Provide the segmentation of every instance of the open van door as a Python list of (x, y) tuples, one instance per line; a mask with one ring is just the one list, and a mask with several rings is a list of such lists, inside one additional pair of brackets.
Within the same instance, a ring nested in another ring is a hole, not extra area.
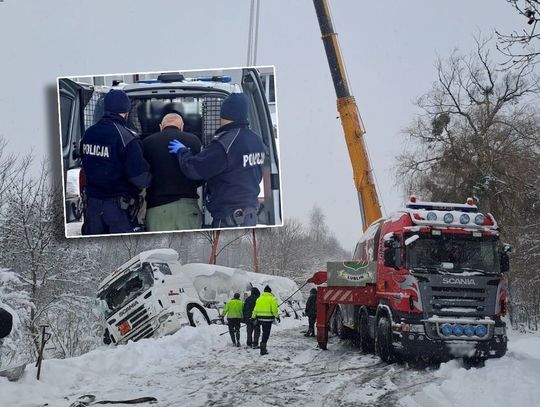
[(250, 123), (253, 130), (261, 136), (266, 147), (267, 151), (263, 172), (263, 187), (264, 201), (262, 202), (264, 206), (262, 210), (259, 214), (258, 224), (280, 225), (282, 221), (281, 209), (279, 160), (271, 114), (259, 74), (256, 69), (252, 68), (243, 69), (242, 82), (243, 93), (249, 98), (250, 104)]
[(64, 186), (65, 194), (66, 218), (67, 222), (75, 221), (80, 219), (82, 215), (81, 202), (78, 185), (80, 165), (81, 166), (79, 146), (80, 142), (85, 130), (84, 113), (84, 109), (92, 97), (94, 90), (93, 86), (86, 84), (77, 83), (67, 78), (60, 78), (58, 81), (58, 91), (60, 118), (61, 146), (63, 164)]
[(84, 115), (84, 109), (90, 100), (94, 91), (94, 87), (90, 85), (78, 83), (66, 78), (62, 78), (58, 80), (59, 96), (59, 102), (61, 126), (61, 135), (63, 162), (64, 166), (63, 168), (64, 172), (73, 168), (80, 167), (80, 162), (79, 143), (85, 130)]

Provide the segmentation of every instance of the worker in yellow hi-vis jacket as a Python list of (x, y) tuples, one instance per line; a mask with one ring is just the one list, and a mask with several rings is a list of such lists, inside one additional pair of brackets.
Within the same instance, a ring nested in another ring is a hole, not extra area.
[(280, 322), (277, 299), (271, 292), (271, 288), (267, 285), (264, 289), (263, 293), (257, 300), (252, 314), (252, 318), (256, 319), (261, 326), (262, 330), (262, 336), (260, 346), (260, 355), (267, 355), (267, 342), (269, 338), (272, 325), (275, 319)]
[(227, 316), (227, 319), (229, 331), (233, 345), (240, 347), (240, 326), (243, 315), (244, 302), (240, 298), (240, 293), (235, 293), (233, 298), (226, 303), (223, 312), (223, 316)]

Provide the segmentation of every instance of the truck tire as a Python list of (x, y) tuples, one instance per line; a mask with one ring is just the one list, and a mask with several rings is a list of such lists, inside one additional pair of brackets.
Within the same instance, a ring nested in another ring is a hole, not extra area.
[(373, 352), (374, 348), (374, 343), (369, 333), (369, 318), (367, 312), (360, 312), (359, 325), (358, 340), (360, 349), (365, 353), (369, 353)]
[(329, 323), (329, 330), (333, 335), (337, 335), (337, 321), (336, 323), (337, 307), (335, 312), (334, 310), (334, 312)]
[(335, 314), (335, 320), (336, 332), (337, 336), (341, 339), (346, 339), (349, 337), (347, 329), (348, 328), (344, 326), (341, 312), (339, 308), (336, 308)]
[(387, 363), (393, 363), (396, 359), (394, 349), (392, 343), (392, 339), (391, 324), (389, 319), (387, 316), (383, 316), (378, 320), (375, 341), (375, 348), (377, 353), (382, 360)]
[(193, 327), (202, 326), (212, 324), (206, 312), (200, 305), (196, 304), (190, 304), (187, 308), (187, 313), (190, 325)]
[(112, 338), (111, 340), (110, 334), (108, 329), (105, 329), (102, 340), (105, 345), (110, 345), (112, 342)]

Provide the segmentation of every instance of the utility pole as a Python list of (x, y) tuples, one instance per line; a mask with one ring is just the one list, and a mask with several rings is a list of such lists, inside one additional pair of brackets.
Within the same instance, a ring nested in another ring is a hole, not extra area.
[(221, 230), (210, 232), (212, 234), (211, 237), (211, 252), (208, 264), (214, 264), (214, 266), (217, 262), (217, 255), (219, 243), (220, 233), (221, 235)]
[(258, 273), (258, 266), (257, 247), (256, 234), (256, 230), (254, 227), (252, 230), (253, 255), (253, 266), (254, 272)]
[(250, 16), (248, 40), (247, 66), (255, 66), (257, 57), (258, 35), (259, 18), (260, 10), (260, 0), (251, 0), (250, 12)]

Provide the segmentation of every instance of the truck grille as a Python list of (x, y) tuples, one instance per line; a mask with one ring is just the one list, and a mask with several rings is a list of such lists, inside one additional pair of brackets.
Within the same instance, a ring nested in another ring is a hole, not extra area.
[(484, 310), (486, 305), (486, 290), (482, 288), (445, 287), (433, 286), (431, 288), (432, 293), (431, 304), (433, 311), (443, 315), (447, 314), (449, 315), (457, 313), (460, 314), (466, 313), (467, 314), (471, 313), (476, 314)]
[(122, 341), (126, 341), (131, 340), (136, 341), (143, 338), (148, 338), (152, 336), (154, 329), (151, 324), (149, 316), (146, 310), (143, 305), (142, 305), (129, 314), (123, 319), (116, 324), (117, 328), (124, 323), (128, 321), (131, 327), (130, 331), (122, 338)]
[(419, 285), (425, 317), (428, 318), (434, 315), (443, 316), (463, 316), (467, 317), (472, 316), (477, 317), (492, 316), (494, 313), (497, 293), (497, 289), (499, 280), (492, 277), (482, 276), (475, 276), (468, 279), (474, 281), (474, 285), (454, 284), (444, 283), (445, 276), (435, 275), (419, 278)]

